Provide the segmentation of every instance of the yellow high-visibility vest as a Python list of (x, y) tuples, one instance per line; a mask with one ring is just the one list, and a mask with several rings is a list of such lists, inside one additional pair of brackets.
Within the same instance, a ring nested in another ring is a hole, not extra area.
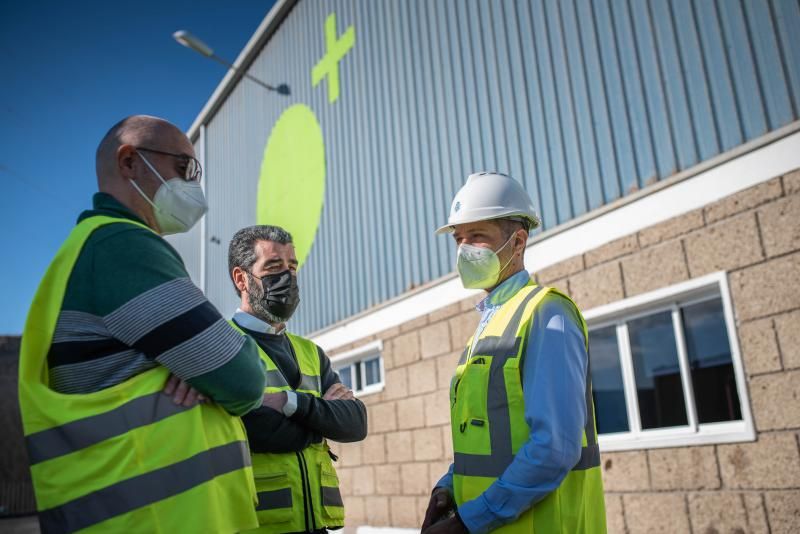
[[(451, 383), (451, 421), (454, 455), (454, 500), (460, 505), (477, 497), (502, 475), (524, 443), (528, 441), (531, 429), (525, 421), (521, 369), (531, 322), (538, 306), (548, 292), (561, 293), (551, 288), (542, 288), (530, 282), (499, 309), (476, 339), (470, 339)], [(496, 530), (504, 534), (540, 533), (599, 534), (606, 532), (604, 500), (590, 379), (587, 368), (586, 385), (587, 421), (583, 432), (581, 457), (557, 489), (524, 513), (515, 521)], [(578, 312), (586, 340), (588, 336), (584, 320)]]
[(170, 372), (164, 367), (154, 368), (109, 388), (88, 394), (62, 394), (50, 389), (47, 358), (69, 278), (81, 250), (91, 233), (102, 225), (120, 223), (148, 227), (128, 220), (95, 215), (80, 222), (72, 231), (50, 265), (38, 289), (27, 318), (20, 352), (19, 397), (24, 431), (42, 532), (238, 532), (258, 525), (253, 508), (255, 491), (242, 421), (212, 403), (186, 408), (175, 405), (170, 397), (161, 393)]
[[(259, 528), (253, 532), (278, 534), (340, 527), (344, 525), (344, 507), (339, 488), (339, 483), (327, 441), (323, 438), (321, 443), (313, 444), (299, 452), (281, 453), (252, 453), (253, 471), (258, 498), (257, 509)], [(322, 397), (320, 361), (316, 345), (309, 340), (286, 332), (297, 360), (301, 375), (301, 382), (298, 388), (292, 388), (271, 358), (259, 346), (259, 351), (267, 370), (267, 382), (265, 394), (291, 390)], [(235, 328), (246, 335), (235, 322), (229, 321)]]

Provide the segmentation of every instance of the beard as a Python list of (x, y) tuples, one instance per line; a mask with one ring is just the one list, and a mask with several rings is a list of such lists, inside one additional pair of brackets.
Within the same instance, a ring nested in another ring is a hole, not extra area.
[(247, 273), (248, 281), (248, 304), (253, 311), (255, 316), (263, 321), (273, 324), (285, 323), (289, 319), (272, 314), (266, 307), (265, 293), (261, 281), (257, 279), (249, 273)]

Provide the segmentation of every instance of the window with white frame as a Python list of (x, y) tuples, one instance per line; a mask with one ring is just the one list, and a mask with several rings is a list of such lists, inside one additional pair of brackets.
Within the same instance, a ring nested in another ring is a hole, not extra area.
[(338, 374), (341, 382), (353, 391), (357, 396), (382, 391), (384, 387), (384, 367), (382, 355), (382, 343), (380, 340), (338, 355), (331, 358), (332, 369)]
[(744, 374), (736, 340), (732, 310), (725, 273), (716, 273), (698, 279), (591, 310), (585, 313), (589, 330), (590, 366), (599, 442), (604, 450), (615, 450), (754, 440), (754, 430), (746, 393)]

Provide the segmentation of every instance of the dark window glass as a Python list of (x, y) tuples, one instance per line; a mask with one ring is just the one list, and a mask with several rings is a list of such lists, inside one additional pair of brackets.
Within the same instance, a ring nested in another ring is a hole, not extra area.
[(589, 333), (589, 348), (592, 389), (596, 416), (597, 429), (599, 434), (628, 431), (629, 429), (622, 374), (615, 326), (610, 326), (605, 328), (594, 330)]
[(699, 423), (705, 423), (736, 420), (742, 419), (727, 331), (724, 319), (721, 298), (711, 300), (688, 306), (682, 308), (682, 319), (688, 359), (690, 364), (695, 401)]
[(374, 358), (364, 362), (365, 372), (365, 377), (366, 385), (376, 384), (380, 382), (380, 362), (379, 358)]
[(637, 390), (642, 429), (687, 425), (687, 418), (677, 350), (675, 340), (671, 312), (667, 311), (627, 322)]
[(352, 389), (352, 376), (351, 372), (352, 368), (351, 366), (347, 366), (338, 370), (338, 373), (341, 383), (346, 386), (350, 389)]

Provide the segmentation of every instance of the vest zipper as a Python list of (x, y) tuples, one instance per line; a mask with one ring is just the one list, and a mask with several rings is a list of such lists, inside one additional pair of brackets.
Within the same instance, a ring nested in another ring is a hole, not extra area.
[(309, 517), (308, 506), (310, 498), (310, 492), (306, 484), (307, 475), (303, 458), (302, 452), (295, 452), (298, 460), (298, 466), (300, 471), (303, 496), (304, 519), (306, 532), (311, 532), (309, 525)]

